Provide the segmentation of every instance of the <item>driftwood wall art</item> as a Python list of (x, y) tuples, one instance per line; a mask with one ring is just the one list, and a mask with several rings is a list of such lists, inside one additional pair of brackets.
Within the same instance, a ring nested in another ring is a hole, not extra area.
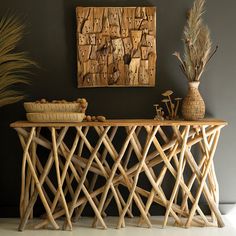
[(142, 87), (155, 86), (156, 70), (156, 7), (76, 7), (77, 25), (77, 46), (78, 80), (78, 87), (124, 87), (140, 86)]

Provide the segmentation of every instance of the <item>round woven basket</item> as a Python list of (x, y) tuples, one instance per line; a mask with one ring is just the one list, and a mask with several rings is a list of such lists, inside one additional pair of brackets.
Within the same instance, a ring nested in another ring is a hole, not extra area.
[(85, 118), (85, 114), (83, 113), (77, 113), (61, 112), (55, 113), (57, 112), (53, 112), (51, 113), (28, 113), (26, 114), (28, 121), (33, 122), (81, 122)]
[(85, 112), (85, 111), (87, 107), (87, 104), (86, 107), (82, 107), (80, 103), (41, 103), (29, 102), (25, 102), (24, 105), (25, 111), (31, 113), (50, 112)]

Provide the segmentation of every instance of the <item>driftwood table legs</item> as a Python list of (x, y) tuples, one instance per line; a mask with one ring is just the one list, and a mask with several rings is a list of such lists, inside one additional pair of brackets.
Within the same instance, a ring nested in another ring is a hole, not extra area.
[[(107, 210), (110, 204), (115, 204), (119, 218), (116, 228), (125, 227), (125, 216), (133, 217), (134, 208), (141, 213), (137, 225), (151, 227), (152, 223), (150, 218), (152, 206), (159, 205), (165, 208), (163, 227), (167, 225), (169, 218), (174, 218), (175, 226), (190, 227), (194, 225), (224, 227), (221, 215), (218, 209), (219, 197), (219, 190), (213, 160), (220, 134), (220, 130), (225, 125), (207, 124), (187, 124), (183, 125), (179, 124), (171, 125), (141, 125), (135, 124), (127, 126), (109, 125), (98, 125), (31, 127), (15, 127), (19, 137), (23, 150), (21, 183), (20, 212), (21, 219), (19, 227), (20, 231), (24, 230), (28, 220), (33, 218), (37, 207), (36, 200), (41, 202), (45, 213), (35, 228), (41, 228), (49, 225), (55, 229), (63, 228), (71, 231), (73, 222), (78, 221), (88, 204), (94, 212), (93, 227), (108, 228), (104, 218), (107, 214)], [(64, 223), (60, 224), (59, 218), (63, 219)], [(141, 180), (145, 178), (145, 183)]]

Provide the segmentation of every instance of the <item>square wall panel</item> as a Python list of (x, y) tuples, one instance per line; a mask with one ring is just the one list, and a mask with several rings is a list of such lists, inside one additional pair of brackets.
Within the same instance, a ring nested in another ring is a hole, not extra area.
[(156, 7), (76, 7), (77, 33), (77, 61), (78, 87), (154, 87), (156, 78)]

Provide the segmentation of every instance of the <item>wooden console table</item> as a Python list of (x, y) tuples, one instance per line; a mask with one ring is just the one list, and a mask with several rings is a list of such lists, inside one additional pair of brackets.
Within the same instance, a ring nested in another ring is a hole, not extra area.
[[(50, 224), (56, 229), (60, 229), (58, 218), (64, 219), (63, 229), (72, 229), (72, 220), (78, 220), (87, 204), (93, 209), (95, 216), (93, 223), (94, 228), (99, 222), (103, 228), (107, 227), (105, 222), (106, 210), (113, 198), (116, 204), (119, 217), (116, 228), (125, 227), (125, 216), (133, 216), (132, 208), (135, 203), (140, 213), (140, 218), (136, 225), (146, 225), (151, 228), (150, 209), (155, 204), (162, 205), (165, 209), (163, 226), (167, 225), (170, 215), (174, 220), (176, 226), (189, 227), (194, 224), (202, 226), (224, 226), (221, 215), (218, 209), (219, 197), (218, 185), (214, 168), (213, 160), (221, 130), (227, 123), (219, 120), (183, 121), (128, 120), (127, 120), (111, 120), (104, 122), (56, 123), (43, 123), (15, 122), (10, 125), (17, 131), (23, 149), (22, 170), (22, 180), (20, 204), (20, 213), (21, 219), (19, 227), (20, 232), (24, 229), (29, 219), (33, 218), (35, 201), (40, 198), (45, 210), (45, 215), (34, 228), (41, 228)], [(200, 203), (202, 196), (211, 211), (210, 217), (205, 215)], [(140, 174), (146, 178), (145, 187), (140, 182)], [(171, 187), (168, 195), (164, 189), (167, 183)], [(128, 190), (128, 199), (124, 194), (121, 188)]]

